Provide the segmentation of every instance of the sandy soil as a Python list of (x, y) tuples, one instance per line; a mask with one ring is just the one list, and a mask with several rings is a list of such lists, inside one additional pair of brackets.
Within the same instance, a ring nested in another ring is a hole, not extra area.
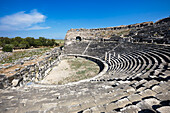
[(66, 59), (63, 59), (59, 64), (59, 65), (53, 68), (48, 76), (45, 77), (42, 81), (43, 84), (56, 84), (63, 79), (67, 77), (72, 75), (73, 72), (72, 72), (68, 63)]
[[(61, 62), (57, 65), (59, 66), (54, 67), (49, 74), (50, 75), (48, 75), (40, 82), (43, 84), (64, 84), (70, 82), (76, 81), (88, 78), (97, 75), (99, 71), (99, 68), (97, 64), (91, 61), (87, 60), (83, 58), (79, 58), (75, 59), (74, 57), (68, 57), (68, 58), (61, 60)], [(77, 66), (79, 65), (80, 67), (78, 69), (71, 67), (73, 66), (73, 62), (74, 62), (74, 67), (75, 65)], [(94, 69), (98, 71), (96, 72), (94, 72)], [(72, 63), (69, 61), (74, 61), (72, 62)], [(91, 70), (88, 69), (90, 68)], [(78, 62), (75, 62), (76, 61)], [(80, 65), (81, 63), (81, 66)]]

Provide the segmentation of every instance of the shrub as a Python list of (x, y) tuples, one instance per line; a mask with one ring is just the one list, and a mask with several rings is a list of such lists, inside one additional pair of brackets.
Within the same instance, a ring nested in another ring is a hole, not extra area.
[(7, 44), (3, 47), (2, 51), (7, 52), (13, 52), (13, 45), (11, 44)]
[(24, 40), (21, 42), (20, 41), (19, 47), (22, 48), (29, 48), (30, 46), (28, 42)]

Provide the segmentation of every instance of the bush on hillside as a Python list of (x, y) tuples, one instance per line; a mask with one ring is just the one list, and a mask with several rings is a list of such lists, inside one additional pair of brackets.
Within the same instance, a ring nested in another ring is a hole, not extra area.
[(5, 52), (13, 52), (13, 45), (11, 44), (7, 44), (3, 47), (2, 51)]

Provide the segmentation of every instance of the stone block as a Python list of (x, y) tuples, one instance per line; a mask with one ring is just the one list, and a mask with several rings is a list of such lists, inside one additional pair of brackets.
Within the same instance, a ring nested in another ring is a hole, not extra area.
[(94, 106), (96, 107), (92, 107), (91, 109), (92, 113), (100, 113), (100, 109), (99, 111), (98, 107)]
[(127, 98), (123, 98), (123, 99), (117, 101), (116, 104), (117, 104), (119, 108), (121, 108), (129, 104), (131, 104), (131, 103)]
[(13, 79), (12, 82), (12, 86), (15, 86), (13, 87), (17, 86), (20, 80), (21, 79)]
[(119, 106), (115, 103), (111, 103), (107, 105), (106, 106), (106, 111), (109, 112), (115, 109), (119, 108)]
[(43, 104), (42, 105), (42, 109), (40, 110), (46, 110), (57, 106), (57, 103), (45, 103)]
[(152, 109), (152, 106), (151, 106), (147, 103), (143, 101), (140, 102), (135, 105), (142, 110), (145, 109)]
[(82, 109), (86, 109), (97, 105), (96, 104), (94, 101), (87, 101), (83, 103), (82, 102), (81, 107)]
[(148, 88), (149, 88), (154, 85), (159, 83), (159, 82), (155, 80), (152, 80), (148, 82), (143, 85)]
[(111, 101), (107, 100), (107, 96), (106, 98), (99, 98), (95, 100), (96, 105), (102, 105), (107, 103)]
[(142, 91), (146, 89), (146, 87), (139, 87), (141, 88), (137, 89), (137, 93), (138, 92)]
[(157, 98), (162, 101), (170, 100), (170, 91), (166, 91), (160, 94), (157, 94), (156, 97)]
[(76, 112), (81, 111), (81, 107), (80, 104), (75, 105), (69, 106), (68, 107), (68, 111), (71, 112)]
[(155, 92), (149, 89), (147, 89), (143, 91), (138, 94), (141, 95), (142, 98), (150, 96), (155, 96), (157, 94)]
[(124, 108), (120, 110), (121, 112), (122, 113), (139, 113), (139, 112), (141, 109), (135, 105), (131, 105), (129, 106)]
[(126, 91), (127, 91), (127, 93), (131, 94), (135, 92), (135, 89), (133, 87), (129, 87)]
[(86, 109), (88, 110), (84, 110), (83, 113), (91, 113), (91, 109)]
[(127, 97), (131, 102), (140, 101), (142, 97), (138, 94), (133, 94)]
[(157, 105), (161, 102), (160, 101), (154, 98), (148, 98), (150, 99), (145, 99), (144, 102), (145, 102), (149, 105), (151, 106), (156, 105)]
[(170, 111), (170, 106), (165, 106), (161, 107), (157, 109), (156, 110), (161, 113), (169, 113)]
[(164, 89), (158, 85), (154, 85), (156, 86), (152, 87), (152, 90), (157, 93), (159, 93), (163, 91)]
[(106, 110), (105, 106), (101, 105), (100, 105), (98, 106), (97, 106), (100, 112), (106, 112)]

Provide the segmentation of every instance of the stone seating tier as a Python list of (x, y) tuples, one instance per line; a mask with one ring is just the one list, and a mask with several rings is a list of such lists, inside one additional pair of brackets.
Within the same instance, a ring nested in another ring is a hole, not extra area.
[[(65, 48), (65, 52), (68, 53), (82, 54), (87, 47), (85, 54), (99, 57), (104, 59), (105, 52), (111, 53), (111, 59), (106, 61), (109, 65), (109, 69), (107, 73), (99, 77), (89, 81), (81, 82), (77, 84), (55, 85), (28, 84), (24, 86), (20, 87), (16, 87), (9, 89), (0, 90), (0, 108), (1, 112), (6, 113), (16, 112), (21, 113), (25, 112), (60, 113), (97, 113), (101, 112), (106, 113), (119, 113), (146, 112), (153, 113), (157, 112), (166, 113), (170, 110), (170, 82), (169, 78), (170, 74), (170, 47), (168, 46), (151, 45), (141, 44), (124, 43), (106, 42), (107, 43), (99, 42), (92, 42), (87, 49), (89, 42), (78, 42)], [(70, 51), (72, 46), (75, 50)], [(99, 46), (96, 45), (99, 43)]]

